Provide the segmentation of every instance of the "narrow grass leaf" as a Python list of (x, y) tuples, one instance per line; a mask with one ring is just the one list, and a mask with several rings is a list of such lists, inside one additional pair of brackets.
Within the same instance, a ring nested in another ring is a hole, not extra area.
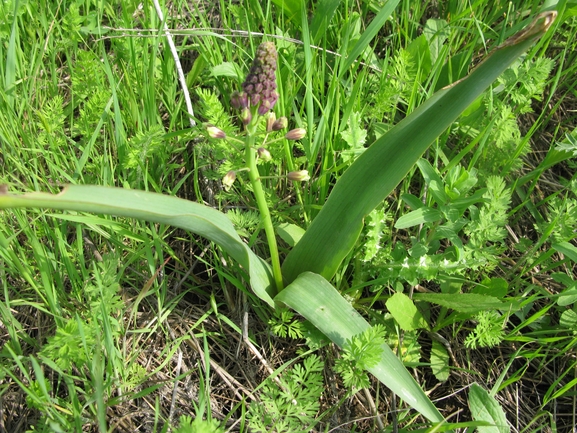
[(353, 47), (350, 53), (347, 57), (340, 71), (341, 71), (339, 75), (342, 76), (363, 52), (378, 33), (392, 13), (398, 4), (400, 0), (389, 0), (373, 19), (368, 27)]
[(17, 45), (18, 24), (18, 15), (19, 1), (16, 0), (13, 5), (13, 20), (12, 25), (6, 58), (4, 85), (6, 92), (7, 101), (10, 106), (13, 107), (14, 99), (14, 86), (16, 75), (16, 67), (17, 65), (16, 60), (18, 43)]
[(312, 39), (316, 43), (319, 39), (319, 38), (325, 31), (328, 25), (331, 21), (338, 7), (342, 0), (320, 0), (317, 5), (314, 16), (310, 26), (310, 30), (313, 37)]
[[(275, 297), (275, 300), (286, 304), (301, 314), (338, 346), (342, 348), (346, 341), (368, 329), (370, 325), (338, 292), (327, 280), (317, 274), (306, 272), (301, 275)], [(407, 403), (431, 421), (440, 422), (443, 418), (436, 408), (402, 363), (387, 345), (383, 344), (383, 356), (378, 365), (368, 370), (384, 384)]]

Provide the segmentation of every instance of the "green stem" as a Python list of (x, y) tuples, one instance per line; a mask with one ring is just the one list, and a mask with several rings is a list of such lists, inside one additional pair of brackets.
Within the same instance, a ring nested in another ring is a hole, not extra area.
[(249, 170), (249, 178), (253, 188), (254, 193), (269, 247), (272, 265), (273, 274), (277, 291), (280, 292), (284, 287), (276, 238), (269, 209), (264, 191), (262, 185), (256, 162), (256, 153), (254, 149), (255, 137), (249, 132), (247, 135), (245, 153), (245, 162)]

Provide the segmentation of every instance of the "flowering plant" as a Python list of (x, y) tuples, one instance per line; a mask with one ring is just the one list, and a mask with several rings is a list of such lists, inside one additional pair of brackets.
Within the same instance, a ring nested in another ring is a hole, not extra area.
[[(240, 111), (239, 117), (245, 128), (244, 147), (245, 164), (261, 216), (270, 251), (270, 263), (259, 257), (242, 241), (225, 215), (204, 205), (160, 194), (116, 188), (70, 185), (57, 195), (36, 192), (22, 195), (10, 194), (0, 185), (0, 208), (37, 207), (100, 213), (137, 218), (177, 226), (199, 234), (218, 244), (244, 267), (254, 293), (273, 308), (286, 304), (303, 315), (338, 346), (343, 347), (354, 336), (364, 332), (371, 327), (362, 317), (329, 282), (357, 240), (365, 218), (393, 189), (403, 178), (430, 144), (518, 57), (531, 46), (532, 42), (546, 32), (555, 17), (553, 11), (539, 15), (528, 28), (508, 40), (464, 79), (439, 91), (372, 145), (353, 163), (338, 181), (320, 212), (281, 265), (277, 249), (274, 229), (262, 187), (256, 161), (267, 156), (266, 142), (256, 148), (257, 126), (260, 119), (267, 119), (267, 131), (278, 131), (287, 127), (286, 118), (272, 119), (266, 116), (275, 106), (278, 96), (274, 80), (276, 65), (276, 52), (272, 43), (264, 43), (259, 48), (252, 68), (243, 86), (243, 91), (232, 95), (231, 104)], [(369, 371), (419, 412), (432, 421), (442, 422), (443, 418), (397, 357), (387, 345), (383, 343), (380, 361), (365, 367)], [(302, 170), (287, 174), (292, 181), (306, 181), (310, 174)], [(215, 126), (206, 128), (209, 136), (218, 139), (227, 139), (226, 134)], [(295, 128), (284, 136), (288, 139), (301, 139), (306, 131)], [(233, 171), (225, 176), (224, 186), (231, 188), (237, 174)]]

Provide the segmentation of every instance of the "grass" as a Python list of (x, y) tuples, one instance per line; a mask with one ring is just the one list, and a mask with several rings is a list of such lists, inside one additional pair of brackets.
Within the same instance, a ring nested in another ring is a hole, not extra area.
[[(163, 6), (168, 28), (172, 29), (193, 99), (196, 128), (191, 126), (162, 27), (151, 2), (12, 1), (0, 4), (0, 181), (12, 190), (57, 192), (66, 183), (109, 185), (159, 192), (205, 203), (228, 213), (251, 248), (266, 257), (266, 246), (247, 178), (240, 175), (230, 191), (222, 189), (220, 179), (241, 162), (228, 145), (207, 138), (201, 125), (211, 123), (231, 134), (236, 128), (228, 96), (240, 86), (262, 34), (273, 36), (279, 53), (279, 101), (274, 111), (289, 118), (289, 128), (304, 127), (309, 132), (301, 142), (282, 140), (269, 147), (273, 160), (260, 167), (274, 222), (309, 226), (337, 181), (363, 149), (422, 104), (436, 90), (463, 77), (479, 61), (540, 11), (534, 2), (400, 2), (388, 20), (380, 2), (319, 2), (304, 9), (300, 2), (174, 2)], [(365, 372), (370, 342), (355, 340), (341, 353), (307, 323), (289, 312), (274, 313), (248, 289), (244, 272), (226, 253), (189, 233), (165, 225), (99, 215), (16, 209), (0, 213), (1, 349), (0, 354), (0, 431), (369, 431), (426, 428), (427, 422)], [(387, 201), (368, 216), (361, 238), (331, 282), (369, 322), (383, 327), (387, 339), (447, 419), (454, 423), (478, 421), (476, 401), (493, 408), (494, 422), (508, 422), (498, 431), (574, 431), (575, 417), (577, 295), (575, 285), (577, 207), (575, 171), (575, 20), (561, 3), (555, 30), (542, 39), (434, 143)], [(303, 168), (311, 172), (312, 181), (296, 185), (276, 175)], [(498, 298), (500, 305), (478, 302), (481, 294)], [(414, 322), (403, 321), (411, 306)], [(290, 248), (282, 243), (282, 257)]]

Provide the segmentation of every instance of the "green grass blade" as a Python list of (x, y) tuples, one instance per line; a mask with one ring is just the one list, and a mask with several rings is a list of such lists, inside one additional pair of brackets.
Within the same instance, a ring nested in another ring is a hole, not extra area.
[(14, 1), (14, 7), (13, 20), (8, 47), (6, 58), (6, 62), (4, 82), (8, 104), (13, 108), (14, 100), (14, 95), (15, 89), (13, 88), (16, 78), (17, 47), (18, 27), (18, 13), (19, 1)]
[[(318, 274), (306, 272), (302, 274), (292, 283), (276, 296), (274, 300), (282, 302), (294, 309), (306, 318), (337, 345), (341, 348), (347, 340), (367, 329), (370, 325), (337, 291), (328, 281)], [(368, 370), (378, 379), (408, 404), (430, 420), (436, 422), (444, 421), (442, 416), (402, 363), (387, 345), (383, 343), (383, 356), (379, 364)]]
[(0, 192), (0, 209), (27, 207), (69, 210), (128, 217), (175, 226), (194, 232), (218, 244), (249, 272), (254, 293), (273, 307), (274, 303), (268, 291), (272, 286), (272, 276), (269, 265), (253, 253), (237, 234), (230, 220), (223, 214), (212, 208), (193, 202), (170, 196), (149, 192), (108, 187), (80, 185), (70, 185), (57, 195), (36, 192), (22, 195), (15, 195)]
[(342, 66), (340, 76), (342, 76), (362, 53), (373, 39), (378, 33), (398, 4), (400, 0), (389, 0), (371, 22), (371, 23), (354, 46)]
[(283, 265), (283, 273), (286, 284), (290, 283), (301, 273), (307, 271), (315, 272), (330, 280), (341, 262), (354, 245), (362, 228), (364, 217), (383, 201), (404, 177), (431, 143), (517, 58), (533, 44), (534, 40), (546, 32), (556, 16), (556, 12), (548, 12), (540, 15), (524, 30), (511, 38), (471, 72), (467, 78), (437, 92), (428, 100), (373, 144), (355, 161), (337, 182), (329, 198), (301, 240), (289, 254)]
[(315, 13), (310, 26), (310, 31), (313, 36), (312, 40), (316, 43), (318, 42), (321, 35), (325, 32), (335, 13), (337, 9), (341, 2), (341, 0), (320, 0), (316, 6)]

